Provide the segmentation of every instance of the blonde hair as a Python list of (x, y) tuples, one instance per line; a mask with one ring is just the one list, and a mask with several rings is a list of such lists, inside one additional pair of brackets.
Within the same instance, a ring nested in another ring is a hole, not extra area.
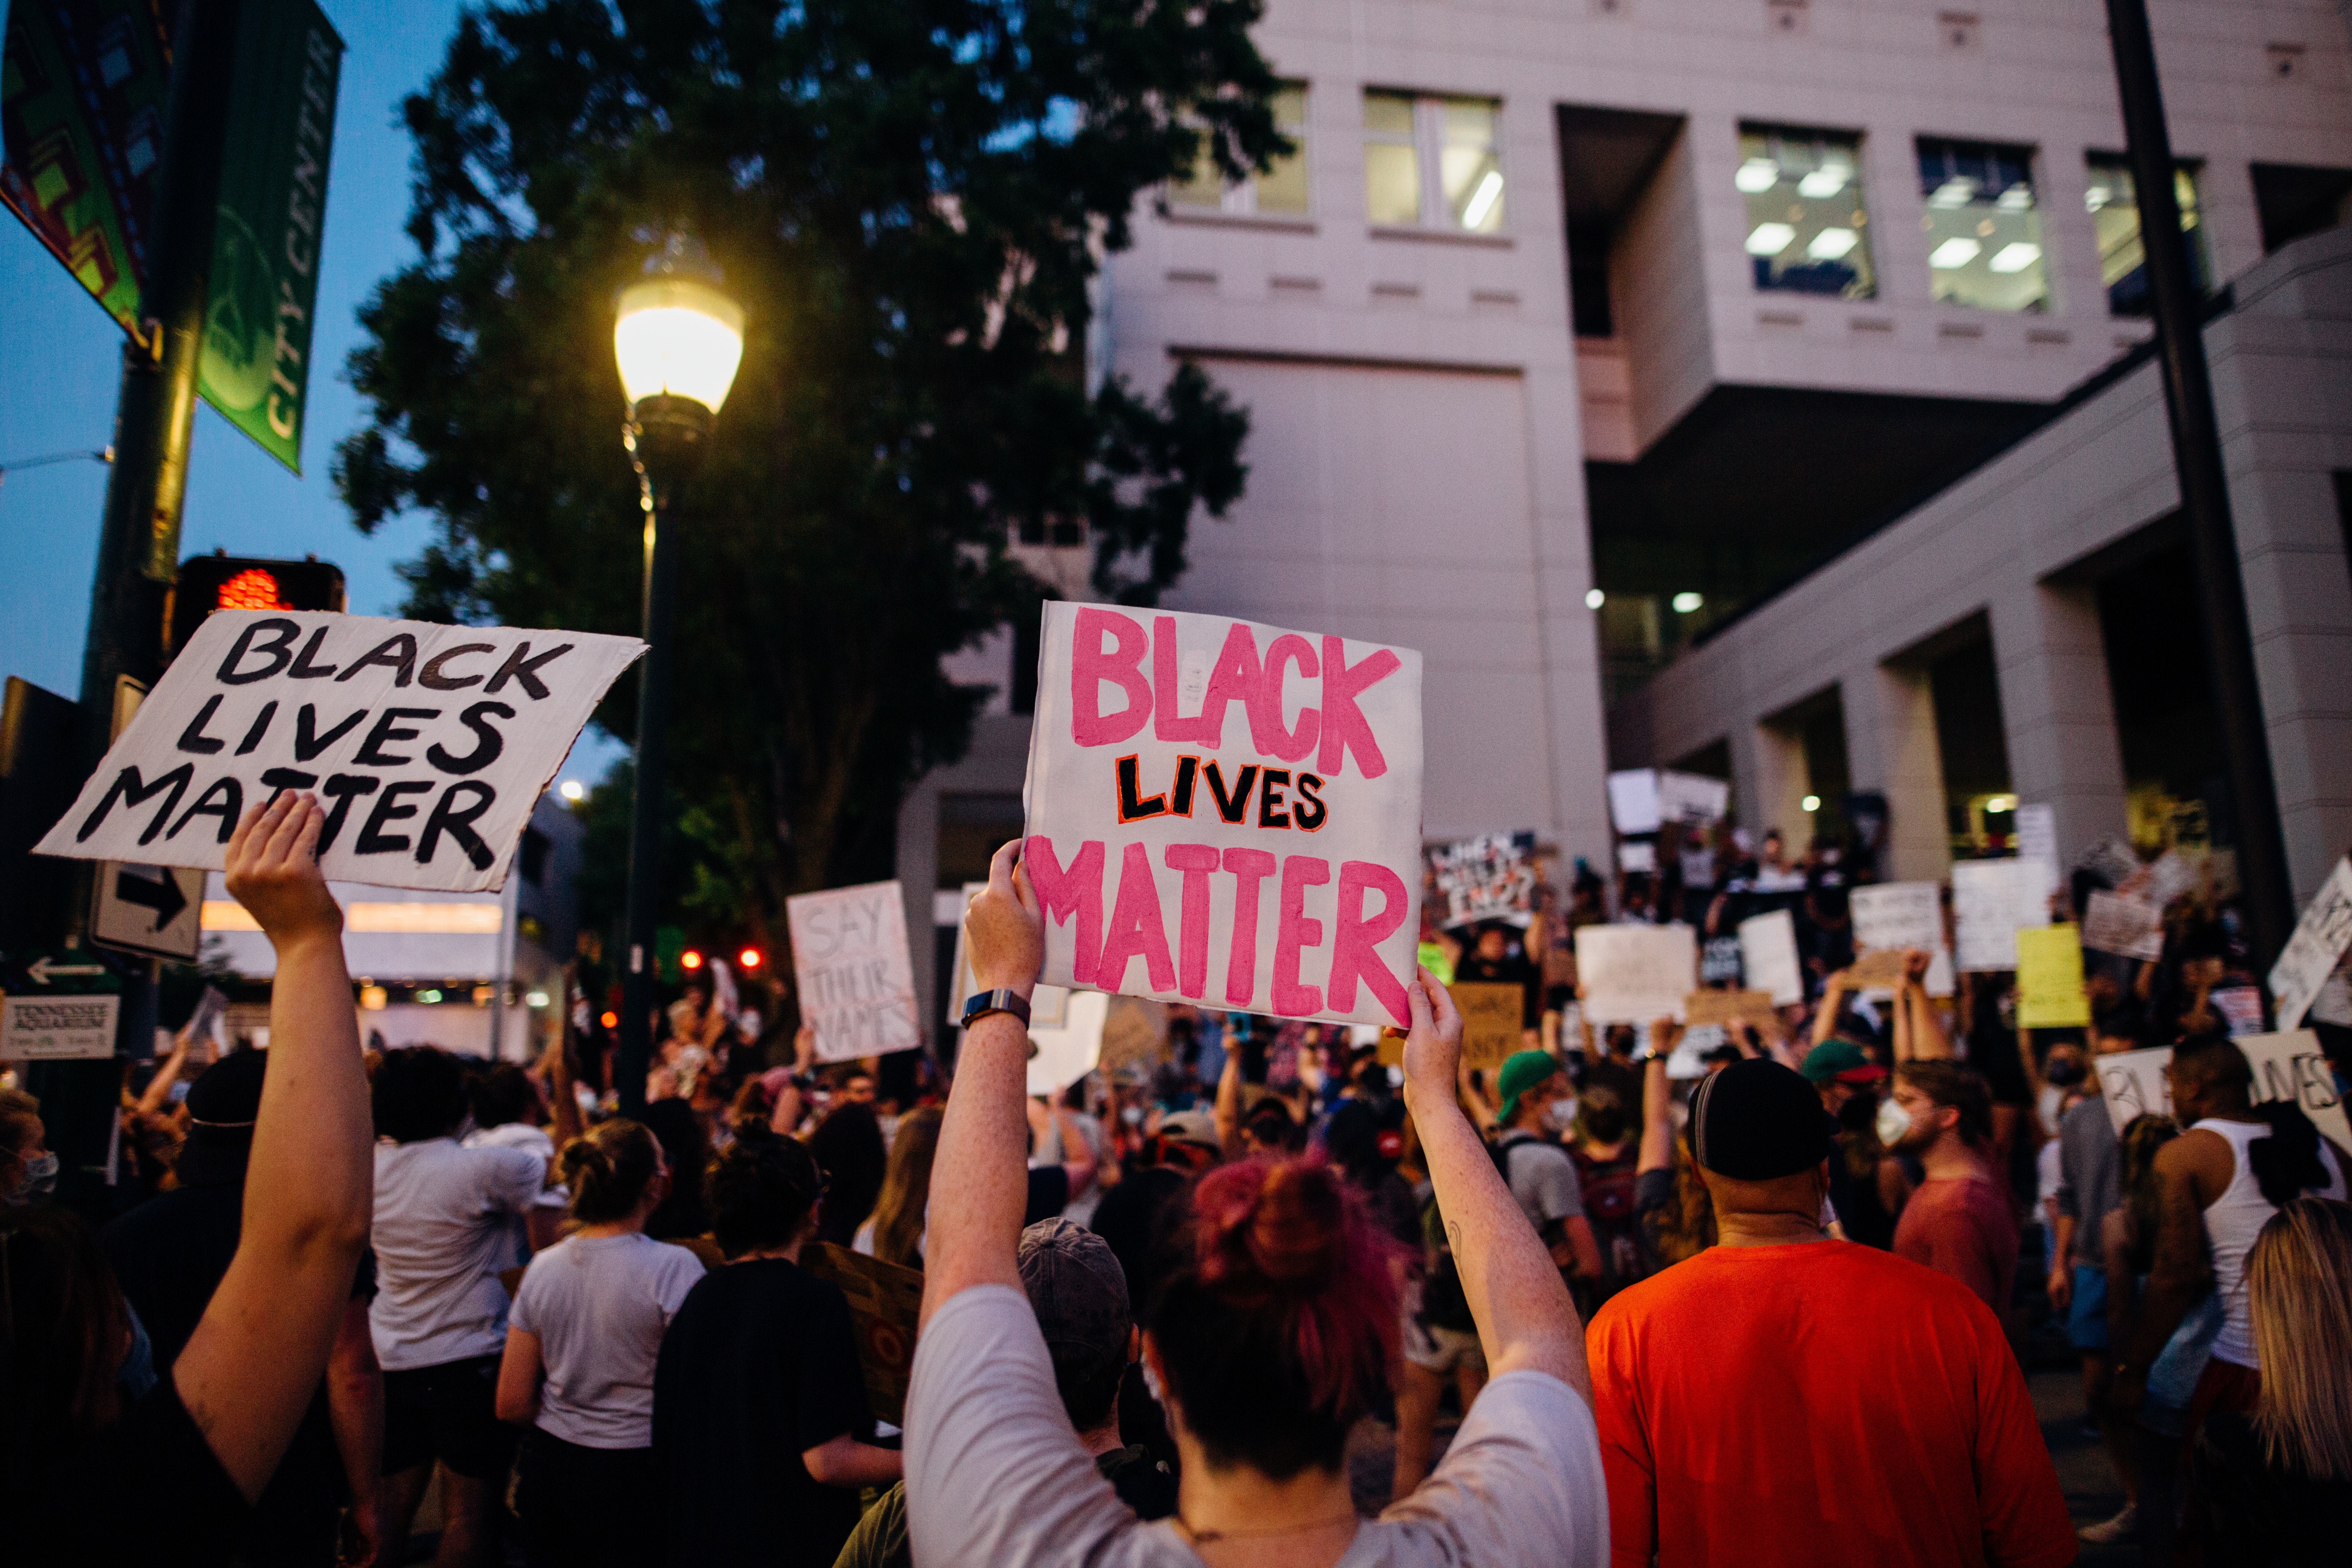
[(884, 1262), (919, 1268), (919, 1246), (926, 1226), (929, 1191), (943, 1112), (937, 1107), (925, 1107), (904, 1115), (897, 1125), (874, 1215), (874, 1255)]
[(575, 1225), (611, 1223), (628, 1218), (636, 1209), (662, 1165), (662, 1151), (653, 1133), (640, 1122), (614, 1117), (568, 1142), (556, 1158), (556, 1175), (569, 1189), (569, 1216)]
[(2260, 1392), (2252, 1420), (2268, 1465), (2317, 1480), (2352, 1480), (2352, 1206), (2324, 1198), (2304, 1197), (2289, 1202), (2267, 1223), (2248, 1254), (2246, 1270), (2253, 1331), (2262, 1369)]

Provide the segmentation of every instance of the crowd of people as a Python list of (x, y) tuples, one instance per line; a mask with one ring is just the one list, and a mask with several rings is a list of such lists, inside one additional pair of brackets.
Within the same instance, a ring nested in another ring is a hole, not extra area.
[[(2340, 1563), (2352, 1521), (2352, 1162), (2291, 1105), (2258, 1104), (2215, 993), (2247, 966), (2225, 902), (2192, 889), (2168, 911), (2163, 956), (2095, 972), (2087, 1030), (2020, 1029), (2011, 976), (1963, 973), (1952, 997), (1930, 996), (1925, 951), (1895, 979), (1858, 980), (1843, 895), (1863, 868), (1822, 852), (1792, 864), (1774, 835), (1691, 876), (1575, 882), (1533, 921), (1429, 933), (1408, 1031), (1376, 1032), (1171, 1008), (1159, 1048), (1042, 1098), (1025, 1092), (1030, 1041), (1017, 1006), (981, 1015), (950, 1055), (821, 1068), (803, 1032), (787, 1059), (709, 982), (671, 1007), (641, 1116), (618, 1112), (609, 1057), (559, 1041), (531, 1068), (360, 1042), (335, 909), (315, 866), (319, 803), (284, 793), (238, 825), (226, 878), (278, 951), (268, 1047), (194, 1062), (185, 1042), (122, 1107), (142, 1162), (115, 1215), (85, 1217), (58, 1204), (37, 1103), (0, 1088), (0, 1510), (13, 1562), (486, 1564), (1129, 1563), (1186, 1565), (2066, 1563), (2079, 1549), (2020, 1359), (2063, 1335), (2127, 1508), (2079, 1533), (2159, 1563)], [(1797, 909), (1811, 994), (1801, 1005), (1707, 1032), (1584, 1019), (1567, 939), (1580, 922), (1685, 918), (1710, 938), (1759, 898)], [(919, 1274), (922, 1303), (904, 1407), (878, 1420), (864, 1370), (871, 1331), (809, 1249), (831, 1245)], [(965, 919), (978, 986), (1026, 999), (1042, 967), (1042, 913), (1009, 844)], [(1472, 1063), (1441, 972), (1526, 990), (1521, 1048)], [(2092, 1059), (2169, 1044), (2171, 1111), (2114, 1125)]]

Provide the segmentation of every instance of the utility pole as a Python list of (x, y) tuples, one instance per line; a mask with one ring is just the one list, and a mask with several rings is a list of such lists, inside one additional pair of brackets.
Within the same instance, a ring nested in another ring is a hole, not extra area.
[(2211, 676), (2237, 827), (2239, 873), (2255, 973), (2267, 974), (2293, 929), (2294, 914), (2234, 528), (2201, 331), (2203, 311), (2181, 229), (2171, 150), (2145, 0), (2105, 0), (2137, 206), (2181, 504), (2189, 526), (2208, 666)]

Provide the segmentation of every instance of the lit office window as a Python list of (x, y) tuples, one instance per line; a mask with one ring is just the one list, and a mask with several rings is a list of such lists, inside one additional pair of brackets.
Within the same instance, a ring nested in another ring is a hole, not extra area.
[(1503, 226), (1505, 182), (1499, 151), (1499, 104), (1488, 99), (1424, 97), (1388, 91), (1366, 91), (1364, 137), (1368, 218), (1375, 225), (1424, 226), (1486, 234), (1497, 233)]
[(1189, 178), (1168, 188), (1169, 202), (1181, 207), (1241, 215), (1265, 214), (1304, 215), (1309, 210), (1309, 181), (1307, 164), (1307, 85), (1302, 82), (1280, 86), (1271, 102), (1276, 129), (1292, 142), (1293, 152), (1275, 158), (1267, 172), (1229, 185), (1217, 168), (1204, 139)]
[(2032, 148), (1922, 138), (1917, 144), (1933, 298), (1938, 301), (1997, 310), (2044, 310), (2048, 305), (2040, 221), (2032, 176)]
[[(2126, 317), (2147, 316), (2151, 304), (2134, 175), (2125, 158), (2093, 153), (2087, 160), (2086, 206), (2094, 221), (2105, 285), (2112, 314)], [(2210, 290), (2210, 268), (2204, 242), (2194, 165), (2177, 163), (2173, 181), (2194, 282), (2200, 295)]]
[(1875, 285), (1861, 174), (1859, 138), (1841, 133), (1748, 125), (1741, 131), (1742, 161), (1733, 177), (1747, 204), (1746, 248), (1752, 259), (1756, 287), (1855, 299), (1874, 298)]

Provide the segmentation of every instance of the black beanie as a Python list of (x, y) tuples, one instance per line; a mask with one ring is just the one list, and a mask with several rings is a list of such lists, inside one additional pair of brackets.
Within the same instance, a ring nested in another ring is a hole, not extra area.
[(1792, 1069), (1766, 1058), (1738, 1060), (1701, 1080), (1692, 1099), (1689, 1123), (1693, 1152), (1700, 1167), (1729, 1178), (1754, 1181), (1769, 1180), (1811, 1169), (1834, 1151), (1837, 1121), (1823, 1109), (1817, 1091)]
[(264, 1050), (247, 1048), (232, 1052), (206, 1068), (190, 1086), (184, 1100), (191, 1120), (175, 1172), (181, 1185), (190, 1187), (242, 1184), (261, 1098), (268, 1057)]

